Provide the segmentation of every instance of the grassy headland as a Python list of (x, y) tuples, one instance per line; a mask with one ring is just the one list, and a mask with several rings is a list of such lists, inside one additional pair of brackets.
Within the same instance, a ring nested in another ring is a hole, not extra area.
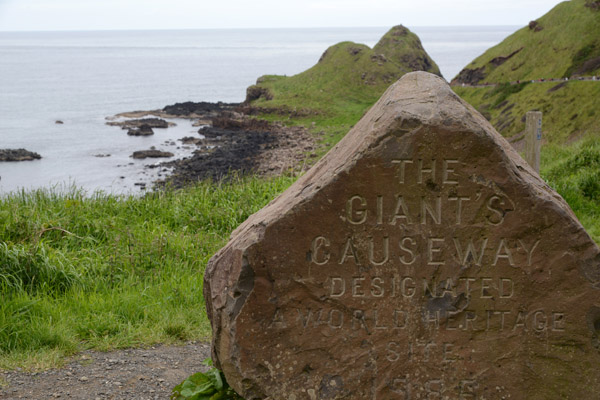
[(316, 65), (301, 73), (291, 77), (271, 75), (260, 77), (255, 85), (247, 89), (247, 101), (251, 106), (259, 109), (263, 118), (274, 120), (283, 120), (287, 123), (306, 126), (324, 132), (326, 136), (322, 138), (329, 147), (337, 142), (362, 116), (369, 107), (376, 102), (387, 87), (408, 72), (419, 70), (440, 74), (439, 68), (424, 50), (418, 37), (403, 26), (399, 25), (390, 29), (372, 49), (365, 45), (351, 42), (342, 42), (327, 48)]

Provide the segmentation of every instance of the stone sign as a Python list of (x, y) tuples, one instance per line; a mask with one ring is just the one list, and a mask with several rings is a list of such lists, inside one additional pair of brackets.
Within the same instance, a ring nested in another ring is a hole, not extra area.
[(228, 244), (211, 259), (206, 271), (204, 292), (213, 329), (213, 359), (235, 389), (247, 399), (299, 400), (334, 399), (592, 399), (600, 393), (600, 252), (561, 197), (532, 170), (482, 116), (452, 92), (444, 80), (425, 72), (409, 73), (394, 84), (337, 146), (288, 190), (237, 228)]

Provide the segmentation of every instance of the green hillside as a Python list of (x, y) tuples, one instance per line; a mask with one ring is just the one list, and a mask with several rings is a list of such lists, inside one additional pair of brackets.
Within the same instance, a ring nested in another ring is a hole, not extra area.
[(598, 104), (600, 100), (600, 81), (572, 81), (564, 82), (522, 83), (518, 85), (502, 85), (494, 87), (454, 87), (454, 91), (480, 111), (494, 126), (501, 134), (514, 142), (522, 139), (525, 128), (525, 112), (534, 110), (543, 112), (543, 128), (544, 140), (551, 143), (565, 144), (573, 142), (585, 137), (600, 137), (600, 129)]
[(488, 50), (465, 67), (453, 81), (454, 84), (503, 83), (508, 82), (579, 76), (588, 76), (600, 74), (600, 8), (597, 1), (585, 0), (573, 0), (560, 3), (545, 15), (516, 32), (497, 45)]
[(600, 137), (600, 126), (596, 108), (600, 98), (600, 81), (590, 78), (600, 74), (600, 2), (588, 0), (571, 0), (559, 4), (545, 15), (516, 32), (474, 60), (455, 77), (452, 83), (456, 92), (488, 118), (498, 131), (518, 146), (524, 134), (526, 111), (543, 111), (543, 130), (545, 143), (566, 144), (575, 142), (583, 138)]
[(316, 65), (301, 73), (291, 77), (272, 75), (260, 77), (255, 85), (248, 88), (246, 102), (252, 106), (262, 109), (263, 113), (272, 113), (274, 119), (281, 119), (281, 115), (287, 113), (293, 119), (293, 123), (306, 124), (314, 121), (318, 128), (336, 132), (335, 141), (344, 134), (381, 95), (387, 87), (409, 71), (422, 70), (440, 75), (439, 68), (424, 50), (418, 37), (400, 24), (390, 29), (371, 50), (367, 45), (350, 42), (344, 42), (331, 46), (325, 51)]

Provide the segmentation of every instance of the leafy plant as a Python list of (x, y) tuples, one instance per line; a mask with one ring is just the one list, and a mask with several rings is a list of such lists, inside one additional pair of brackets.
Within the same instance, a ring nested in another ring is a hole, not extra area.
[(212, 360), (208, 359), (203, 363), (212, 367), (206, 372), (198, 372), (185, 379), (182, 383), (173, 388), (172, 394), (170, 400), (243, 400), (227, 383), (223, 373), (212, 366)]

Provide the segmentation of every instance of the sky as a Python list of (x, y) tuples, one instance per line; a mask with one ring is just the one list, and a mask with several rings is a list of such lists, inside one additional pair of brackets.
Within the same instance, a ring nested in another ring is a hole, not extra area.
[(151, 29), (188, 29), (314, 27), (375, 27), (402, 24), (408, 26), (498, 25), (523, 25), (543, 15), (561, 1), (554, 0), (302, 0), (0, 0), (0, 31), (92, 30)]

